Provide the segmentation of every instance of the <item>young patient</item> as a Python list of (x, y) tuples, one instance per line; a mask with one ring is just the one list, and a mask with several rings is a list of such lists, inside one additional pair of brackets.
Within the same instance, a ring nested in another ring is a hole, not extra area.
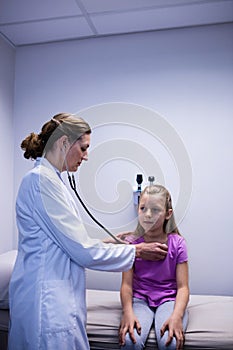
[(188, 320), (186, 307), (189, 299), (188, 272), (188, 262), (187, 251), (185, 241), (180, 234), (175, 223), (172, 205), (171, 197), (166, 188), (160, 185), (153, 185), (145, 188), (140, 197), (138, 212), (138, 225), (134, 233), (129, 234), (125, 239), (129, 242), (135, 244), (143, 242), (159, 242), (168, 245), (168, 254), (164, 260), (154, 261), (148, 261), (137, 258), (132, 269), (126, 272), (122, 272), (121, 299), (123, 311), (119, 331), (119, 340), (122, 350), (135, 349), (143, 349), (149, 334), (152, 325), (154, 324), (157, 343), (159, 349), (182, 349), (184, 344), (184, 334)]

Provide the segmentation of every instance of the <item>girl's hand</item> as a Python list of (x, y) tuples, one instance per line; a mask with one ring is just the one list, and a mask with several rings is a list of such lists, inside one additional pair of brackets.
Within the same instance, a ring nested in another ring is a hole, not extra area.
[(121, 320), (119, 330), (119, 343), (122, 347), (125, 343), (125, 336), (128, 331), (132, 341), (135, 345), (136, 341), (136, 339), (134, 333), (134, 328), (136, 328), (138, 334), (140, 335), (141, 333), (141, 327), (140, 323), (132, 311), (132, 313), (124, 313)]
[(166, 344), (166, 346), (170, 344), (174, 336), (176, 339), (176, 350), (180, 350), (183, 349), (184, 341), (184, 335), (182, 322), (182, 318), (178, 317), (171, 316), (163, 325), (160, 331), (161, 333), (161, 337), (163, 336), (166, 330), (168, 330), (168, 338)]

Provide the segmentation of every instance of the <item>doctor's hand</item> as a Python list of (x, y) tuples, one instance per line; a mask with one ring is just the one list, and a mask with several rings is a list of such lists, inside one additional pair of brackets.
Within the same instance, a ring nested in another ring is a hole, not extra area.
[(123, 244), (129, 244), (129, 243), (125, 241), (116, 235), (117, 241), (110, 237), (108, 238), (103, 239), (102, 241), (103, 243), (107, 243), (120, 244), (118, 243)]
[(136, 245), (135, 244), (136, 252), (136, 257), (141, 258), (145, 260), (151, 260), (153, 261), (162, 260), (166, 257), (168, 249), (167, 245), (165, 244), (160, 243), (156, 242), (146, 243), (143, 242)]
[[(154, 261), (162, 260), (166, 257), (168, 249), (167, 245), (161, 243), (155, 242), (147, 243), (143, 242), (136, 245), (135, 244), (136, 252), (136, 257), (141, 258), (145, 260), (149, 260)], [(127, 244), (129, 244), (130, 243), (124, 240), (129, 237), (130, 232), (125, 232), (127, 233), (121, 233), (116, 235), (116, 236), (120, 242)], [(108, 238), (103, 240), (104, 243), (117, 243), (112, 238)]]
[(133, 232), (122, 232), (124, 233), (120, 233), (116, 234), (116, 237), (118, 241), (117, 243), (113, 238), (109, 237), (104, 239), (103, 242), (106, 243), (116, 243), (129, 244), (129, 241), (125, 240), (130, 236), (133, 235)]

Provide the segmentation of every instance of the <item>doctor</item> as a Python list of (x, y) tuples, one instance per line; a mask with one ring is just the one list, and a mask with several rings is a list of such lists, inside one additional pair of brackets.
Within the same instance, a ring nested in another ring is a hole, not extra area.
[(135, 256), (151, 260), (163, 259), (167, 253), (167, 248), (157, 243), (132, 245), (118, 244), (107, 244), (89, 237), (81, 221), (74, 202), (70, 193), (61, 179), (61, 172), (67, 170), (73, 172), (77, 171), (83, 160), (87, 160), (91, 130), (88, 124), (82, 119), (70, 114), (62, 113), (54, 116), (51, 120), (44, 124), (39, 134), (31, 133), (21, 144), (25, 158), (36, 160), (34, 168), (25, 175), (20, 186), (16, 203), (17, 224), (19, 233), (18, 254), (10, 284), (10, 315), (9, 350), (88, 350), (89, 346), (86, 330), (85, 273), (85, 268), (108, 271), (125, 271), (130, 269), (134, 262)]

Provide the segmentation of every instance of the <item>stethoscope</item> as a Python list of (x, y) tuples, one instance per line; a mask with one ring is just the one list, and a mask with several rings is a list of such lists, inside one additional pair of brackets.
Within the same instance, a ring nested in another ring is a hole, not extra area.
[(98, 225), (112, 238), (118, 243), (122, 244), (123, 242), (121, 241), (117, 238), (102, 224), (95, 218), (86, 206), (82, 199), (77, 191), (76, 187), (76, 183), (75, 179), (74, 174), (70, 175), (66, 164), (66, 169), (67, 175), (71, 189), (73, 190), (76, 196), (85, 210), (94, 222)]

